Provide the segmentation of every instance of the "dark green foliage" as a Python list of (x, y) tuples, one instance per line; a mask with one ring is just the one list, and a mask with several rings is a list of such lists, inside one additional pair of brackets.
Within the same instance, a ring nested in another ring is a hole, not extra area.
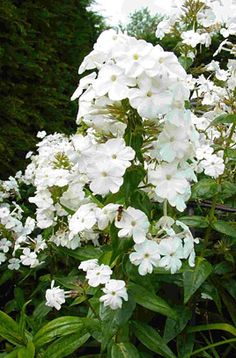
[(35, 141), (35, 135), (38, 130), (46, 130), (49, 134), (56, 131), (70, 133), (75, 127), (76, 104), (70, 102), (70, 97), (76, 87), (78, 80), (77, 69), (85, 55), (89, 53), (103, 26), (103, 20), (97, 15), (86, 9), (92, 0), (63, 0), (58, 2), (53, 0), (22, 1), (12, 0), (2, 0), (0, 7), (0, 23), (1, 27), (0, 42), (0, 73), (1, 79), (0, 90), (1, 94), (0, 109), (0, 177), (5, 178), (10, 174), (14, 174), (16, 170), (24, 168), (25, 162), (24, 157), (27, 151), (34, 149)]

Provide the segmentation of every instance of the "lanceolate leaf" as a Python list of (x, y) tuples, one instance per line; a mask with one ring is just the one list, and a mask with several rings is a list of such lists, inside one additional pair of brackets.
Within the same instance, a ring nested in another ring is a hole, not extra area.
[(140, 356), (138, 351), (134, 345), (128, 342), (124, 342), (126, 343), (118, 343), (113, 345), (112, 347), (111, 354), (111, 358), (139, 358)]
[(67, 357), (74, 352), (81, 346), (90, 338), (90, 334), (86, 333), (87, 334), (83, 334), (78, 330), (77, 332), (73, 333), (68, 336), (62, 337), (57, 340), (50, 345), (44, 354), (43, 358), (60, 358)]
[(183, 216), (185, 217), (180, 217), (178, 220), (191, 227), (202, 228), (207, 228), (209, 224), (208, 223), (205, 217), (201, 216)]
[(179, 313), (177, 321), (170, 318), (167, 318), (165, 326), (164, 335), (164, 341), (167, 343), (173, 339), (180, 333), (181, 333), (191, 318), (192, 315), (190, 310), (186, 307), (178, 307), (178, 311)]
[(135, 303), (131, 296), (128, 301), (129, 302), (124, 302), (121, 309), (116, 310), (112, 310), (108, 307), (104, 307), (102, 304), (100, 307), (100, 316), (102, 323), (102, 350), (104, 350), (111, 339), (118, 331), (118, 330), (126, 324), (132, 315), (135, 308)]
[(34, 337), (34, 343), (36, 347), (40, 347), (46, 344), (59, 337), (69, 335), (75, 332), (79, 331), (83, 328), (84, 328), (83, 318), (70, 316), (63, 316), (65, 317), (60, 317), (53, 320), (48, 323), (39, 330)]
[(128, 291), (131, 292), (136, 302), (137, 303), (142, 306), (153, 311), (175, 319), (177, 318), (177, 314), (175, 310), (170, 307), (170, 306), (165, 300), (149, 291), (141, 286), (134, 283), (130, 283), (128, 286)]
[(133, 331), (135, 335), (143, 345), (147, 347), (151, 351), (161, 355), (162, 357), (167, 358), (177, 358), (174, 354), (166, 344), (163, 339), (156, 330), (155, 330), (150, 326), (146, 324), (136, 321), (135, 320), (132, 324), (133, 328)]
[(208, 261), (201, 257), (196, 258), (195, 266), (193, 268), (189, 268), (183, 273), (184, 295), (184, 303), (187, 303), (191, 297), (207, 278), (211, 273), (212, 271), (212, 267)]
[(17, 323), (9, 316), (5, 313), (1, 311), (0, 312), (0, 336), (5, 339), (11, 343), (15, 345), (20, 345), (24, 343), (23, 337), (21, 336), (19, 327)]
[(226, 235), (231, 237), (236, 238), (236, 225), (234, 225), (224, 221), (217, 221), (212, 224), (212, 226), (214, 229), (215, 230)]
[(231, 123), (236, 123), (236, 115), (234, 114), (224, 114), (222, 115), (221, 115), (217, 117), (211, 122), (210, 126), (214, 126), (218, 124)]
[(35, 356), (35, 347), (32, 341), (29, 341), (26, 347), (21, 347), (23, 348), (18, 349), (18, 353), (17, 358), (34, 358)]

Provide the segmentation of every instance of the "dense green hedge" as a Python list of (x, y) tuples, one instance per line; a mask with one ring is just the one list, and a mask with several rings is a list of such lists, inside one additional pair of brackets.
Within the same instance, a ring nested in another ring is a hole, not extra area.
[(24, 159), (26, 152), (33, 148), (35, 143), (35, 135), (37, 131), (43, 129), (49, 132), (62, 131), (70, 132), (74, 126), (76, 109), (76, 104), (70, 103), (70, 97), (78, 83), (77, 71), (78, 65), (86, 54), (90, 51), (103, 26), (102, 18), (86, 9), (92, 0), (42, 0), (32, 1), (2, 0), (0, 6), (0, 23), (1, 27), (0, 40), (0, 75), (1, 79), (0, 90), (1, 94), (0, 109), (0, 177), (5, 178), (9, 175), (24, 167)]

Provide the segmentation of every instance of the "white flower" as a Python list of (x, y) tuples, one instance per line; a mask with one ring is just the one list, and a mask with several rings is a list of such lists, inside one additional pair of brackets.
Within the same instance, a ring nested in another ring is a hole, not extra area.
[(10, 250), (9, 249), (12, 245), (11, 241), (10, 241), (5, 238), (4, 238), (0, 240), (0, 250), (1, 250), (5, 253), (6, 253)]
[(160, 255), (158, 249), (158, 245), (155, 241), (147, 240), (143, 242), (144, 243), (134, 245), (134, 248), (136, 252), (131, 253), (129, 256), (130, 261), (134, 264), (134, 265), (139, 266), (138, 269), (140, 275), (145, 275), (148, 273), (152, 273), (153, 269), (153, 267), (157, 267), (160, 259)]
[(122, 51), (116, 51), (115, 58), (117, 65), (121, 68), (125, 70), (125, 75), (130, 77), (135, 78), (139, 76), (143, 73), (145, 69), (151, 69), (155, 64), (155, 60), (149, 55), (153, 47), (151, 44), (143, 40), (138, 40), (130, 36), (127, 40), (126, 45)]
[(125, 142), (123, 138), (116, 138), (108, 140), (106, 143), (100, 145), (98, 148), (98, 155), (103, 155), (104, 157), (104, 154), (108, 157), (112, 164), (123, 169), (128, 168), (131, 164), (130, 160), (131, 161), (134, 159), (135, 155), (135, 151), (130, 147), (125, 145)]
[(112, 100), (117, 101), (124, 99), (128, 97), (128, 86), (133, 86), (136, 84), (134, 80), (129, 78), (123, 74), (123, 70), (119, 67), (113, 64), (108, 64), (103, 66), (99, 72), (98, 77), (93, 86), (94, 89), (97, 95), (102, 96), (108, 93), (108, 97)]
[(50, 307), (54, 307), (58, 310), (60, 310), (63, 303), (65, 303), (65, 291), (59, 287), (60, 286), (54, 287), (55, 280), (52, 280), (51, 285), (51, 289), (47, 289), (46, 292), (46, 305)]
[(6, 218), (10, 216), (10, 210), (6, 207), (0, 207), (0, 219), (2, 219)]
[(47, 135), (46, 131), (39, 131), (36, 136), (38, 136), (36, 137), (42, 139)]
[(5, 254), (2, 252), (0, 252), (0, 265), (4, 262), (5, 262), (7, 258)]
[(104, 284), (108, 282), (112, 273), (112, 271), (108, 265), (107, 265), (101, 264), (103, 265), (93, 267), (93, 268), (88, 270), (86, 276), (87, 281), (88, 279), (88, 284), (93, 287), (96, 287), (100, 285), (100, 284)]
[(117, 204), (112, 204), (112, 203), (105, 206), (101, 209), (97, 211), (98, 228), (101, 230), (103, 230), (115, 219), (119, 205)]
[(188, 199), (190, 188), (190, 184), (186, 178), (186, 174), (183, 170), (178, 170), (175, 163), (174, 164), (164, 164), (159, 166), (154, 170), (149, 170), (149, 182), (156, 185), (155, 192), (157, 196), (161, 202), (167, 199), (172, 206), (176, 206), (178, 210), (183, 211), (184, 209), (183, 204), (184, 204), (182, 199), (185, 199), (186, 194), (186, 200)]
[(148, 232), (149, 226), (150, 224), (146, 215), (140, 210), (130, 207), (127, 208), (127, 209), (123, 211), (122, 216), (120, 220), (116, 219), (115, 224), (117, 228), (121, 229), (118, 234), (119, 237), (129, 237), (133, 236), (133, 240), (137, 243), (141, 243), (145, 241), (147, 232)]
[(214, 178), (216, 178), (223, 174), (225, 166), (224, 164), (224, 160), (220, 157), (219, 157), (215, 154), (213, 154), (206, 159), (201, 162), (201, 164), (204, 169), (205, 174), (210, 176)]
[(94, 194), (106, 195), (110, 192), (115, 193), (119, 191), (119, 189), (123, 183), (123, 177), (125, 169), (115, 166), (111, 161), (107, 160), (108, 161), (102, 160), (104, 161), (97, 161), (87, 169), (87, 174), (89, 179), (91, 180), (90, 187)]
[(86, 272), (89, 270), (92, 270), (100, 265), (98, 265), (98, 260), (96, 259), (90, 259), (82, 262), (81, 263), (78, 268), (81, 269)]
[(213, 148), (211, 146), (207, 145), (202, 145), (201, 147), (197, 148), (196, 153), (196, 158), (199, 160), (206, 159), (211, 156), (213, 152)]
[(75, 235), (84, 230), (88, 230), (92, 228), (95, 224), (97, 220), (96, 217), (96, 212), (97, 206), (92, 203), (88, 203), (90, 204), (81, 205), (80, 207), (70, 219), (69, 222), (69, 228), (71, 232)]
[(174, 160), (182, 160), (185, 156), (190, 157), (193, 151), (192, 147), (192, 143), (190, 142), (188, 132), (181, 127), (176, 126), (168, 123), (167, 122), (163, 130), (160, 134), (156, 143), (156, 147), (157, 155), (163, 160), (168, 162), (172, 162)]
[(182, 32), (181, 36), (183, 40), (183, 43), (189, 45), (194, 48), (200, 43), (201, 43), (201, 35), (198, 33), (192, 30), (187, 31), (183, 32)]
[(182, 264), (181, 260), (183, 257), (183, 251), (182, 240), (176, 237), (172, 238), (162, 239), (159, 245), (159, 252), (163, 257), (160, 259), (159, 264), (160, 267), (164, 267), (166, 270), (170, 270), (172, 275), (173, 274), (175, 273), (181, 268)]
[(92, 73), (86, 76), (81, 79), (78, 87), (75, 91), (71, 97), (71, 101), (73, 101), (79, 97), (83, 92), (83, 90), (88, 88), (91, 83), (93, 83), (96, 77), (96, 73), (94, 72), (92, 72)]
[(33, 267), (37, 265), (38, 263), (38, 261), (36, 253), (32, 251), (32, 253), (29, 248), (24, 248), (23, 251), (23, 255), (20, 256), (20, 257), (22, 264), (28, 266)]
[(136, 108), (140, 116), (151, 119), (155, 119), (159, 114), (163, 114), (167, 113), (170, 107), (171, 99), (171, 94), (163, 85), (165, 81), (160, 81), (152, 79), (146, 76), (139, 79), (139, 88), (130, 89), (129, 96), (130, 103), (132, 107)]
[(20, 267), (20, 263), (21, 261), (17, 258), (13, 258), (9, 259), (8, 269), (9, 268), (11, 270), (18, 270)]
[(103, 288), (104, 295), (100, 297), (100, 302), (104, 302), (104, 306), (110, 306), (111, 310), (115, 310), (122, 307), (122, 299), (126, 301), (128, 301), (128, 296), (124, 281), (111, 279), (110, 281), (106, 283), (105, 288)]
[(196, 255), (194, 249), (194, 244), (198, 244), (199, 242), (199, 238), (195, 238), (193, 237), (191, 232), (187, 225), (186, 225), (180, 221), (177, 220), (175, 224), (179, 226), (183, 229), (182, 236), (184, 242), (183, 251), (183, 257), (187, 259), (188, 257), (188, 260), (190, 267), (194, 267), (195, 263), (195, 257)]

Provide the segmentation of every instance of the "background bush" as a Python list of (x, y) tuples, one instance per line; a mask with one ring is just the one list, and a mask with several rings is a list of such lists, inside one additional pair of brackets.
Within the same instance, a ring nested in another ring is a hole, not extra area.
[(71, 132), (75, 125), (74, 121), (76, 110), (76, 103), (70, 103), (70, 97), (78, 82), (77, 72), (78, 64), (91, 49), (104, 25), (101, 17), (87, 9), (92, 0), (64, 0), (60, 1), (48, 0), (39, 0), (35, 1), (25, 0), (2, 0), (0, 6), (0, 24), (1, 28), (0, 41), (0, 75), (1, 79), (0, 90), (1, 94), (0, 111), (0, 178), (5, 178), (19, 170), (25, 167), (25, 153), (35, 147), (35, 134), (40, 130), (45, 130), (49, 133), (54, 132)]

